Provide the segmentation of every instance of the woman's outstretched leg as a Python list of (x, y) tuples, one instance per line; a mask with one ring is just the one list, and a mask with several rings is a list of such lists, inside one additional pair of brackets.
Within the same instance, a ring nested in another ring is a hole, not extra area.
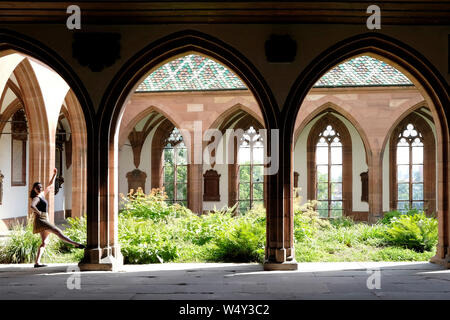
[(80, 243), (76, 242), (72, 240), (68, 237), (64, 235), (62, 231), (58, 228), (52, 228), (54, 229), (50, 229), (49, 231), (57, 236), (63, 241), (70, 244), (74, 245), (77, 247), (83, 247), (85, 246)]

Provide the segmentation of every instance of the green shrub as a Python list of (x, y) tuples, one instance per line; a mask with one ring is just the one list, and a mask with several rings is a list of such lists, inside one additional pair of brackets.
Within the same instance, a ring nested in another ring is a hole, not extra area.
[(137, 220), (132, 217), (120, 217), (119, 224), (119, 241), (121, 245), (121, 252), (124, 257), (124, 263), (135, 264), (159, 263), (173, 261), (178, 255), (176, 246), (169, 228), (165, 227), (165, 225), (151, 220)]
[(329, 219), (330, 224), (335, 227), (337, 228), (346, 227), (351, 227), (356, 224), (355, 223), (352, 218), (348, 217), (337, 217), (339, 218), (335, 218)]
[(214, 244), (208, 254), (208, 259), (213, 261), (236, 262), (263, 262), (264, 258), (265, 238), (266, 238), (265, 225), (265, 210), (261, 207), (257, 207), (247, 212), (244, 216), (238, 216), (233, 219), (231, 224), (227, 224), (227, 226), (216, 233), (214, 240)]
[(316, 201), (308, 201), (303, 205), (299, 205), (294, 207), (294, 238), (298, 241), (302, 241), (308, 238), (312, 237), (321, 229), (328, 228), (331, 226), (329, 221), (324, 219), (320, 218), (318, 213), (314, 210), (315, 204), (316, 206)]
[(419, 252), (410, 249), (397, 247), (386, 247), (376, 251), (372, 250), (371, 255), (371, 260), (376, 261), (427, 261), (436, 253), (429, 251)]
[(381, 246), (386, 245), (388, 241), (386, 232), (387, 228), (385, 225), (380, 224), (370, 225), (362, 223), (357, 223), (353, 227), (356, 231), (357, 242), (364, 243), (375, 246)]
[(160, 220), (170, 216), (181, 216), (186, 214), (186, 208), (178, 204), (169, 205), (165, 200), (167, 199), (167, 195), (164, 193), (164, 189), (154, 189), (148, 194), (144, 194), (140, 188), (135, 193), (132, 189), (127, 197), (121, 195), (121, 204), (122, 208), (119, 215), (126, 216), (131, 216), (137, 218), (156, 220)]
[(401, 246), (421, 252), (425, 250), (429, 251), (437, 244), (438, 238), (438, 221), (434, 218), (428, 218), (423, 212), (418, 214), (410, 215), (402, 215), (398, 217), (394, 217), (391, 221), (389, 228), (387, 230), (388, 241), (392, 244)]
[(413, 216), (417, 214), (423, 213), (423, 211), (421, 211), (416, 208), (410, 208), (405, 212), (400, 212), (396, 210), (395, 210), (385, 213), (383, 218), (379, 220), (379, 223), (383, 224), (388, 225), (391, 223), (394, 218), (398, 218), (404, 215)]
[[(41, 244), (41, 238), (39, 234), (33, 234), (33, 224), (29, 222), (25, 228), (19, 224), (13, 226), (10, 236), (5, 245), (0, 248), (0, 263), (34, 263), (37, 253), (37, 251)], [(56, 249), (55, 246), (55, 241), (50, 234), (50, 241), (45, 250), (42, 258), (45, 259), (54, 257)]]

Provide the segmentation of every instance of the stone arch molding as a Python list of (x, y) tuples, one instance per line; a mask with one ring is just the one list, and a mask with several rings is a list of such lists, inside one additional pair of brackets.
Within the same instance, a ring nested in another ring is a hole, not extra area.
[(351, 123), (351, 124), (356, 130), (363, 143), (365, 151), (366, 157), (366, 163), (371, 156), (371, 148), (369, 140), (366, 133), (364, 129), (356, 119), (348, 112), (344, 109), (338, 105), (332, 102), (326, 102), (309, 114), (299, 125), (295, 130), (293, 144), (294, 142), (294, 149), (299, 137), (308, 123), (319, 116), (325, 113), (329, 112), (333, 112), (340, 115)]
[[(436, 127), (437, 143), (438, 187), (438, 199), (439, 241), (436, 255), (430, 260), (450, 268), (450, 203), (442, 199), (448, 198), (450, 190), (450, 165), (449, 156), (450, 152), (448, 119), (450, 115), (448, 108), (449, 102), (449, 86), (438, 71), (426, 58), (413, 48), (391, 37), (377, 33), (365, 33), (342, 40), (319, 54), (301, 73), (294, 83), (289, 93), (283, 108), (283, 118), (281, 127), (285, 128), (284, 137), (289, 150), (292, 146), (292, 141), (294, 134), (295, 119), (301, 104), (309, 91), (321, 76), (336, 65), (350, 58), (364, 54), (369, 54), (392, 65), (407, 76), (413, 83), (424, 98), (432, 113)], [(369, 183), (372, 187), (369, 196), (369, 202), (382, 203), (382, 190), (381, 186), (382, 176), (382, 171), (372, 170), (369, 174)], [(369, 209), (369, 221), (376, 221), (382, 213), (382, 206), (374, 206)], [(282, 176), (292, 188), (291, 172)], [(291, 161), (288, 157), (283, 164), (286, 167), (291, 168)], [(381, 159), (378, 155), (375, 165), (381, 168)], [(292, 212), (292, 204), (286, 208)]]
[[(86, 121), (90, 124), (93, 112), (91, 104), (86, 90), (77, 76), (66, 62), (54, 52), (43, 44), (31, 38), (9, 30), (0, 29), (0, 56), (4, 57), (14, 54), (19, 54), (23, 58), (14, 69), (14, 74), (19, 84), (21, 100), (29, 120), (30, 131), (29, 185), (35, 181), (40, 181), (45, 184), (50, 178), (54, 165), (54, 154), (56, 125), (50, 124), (58, 117), (57, 110), (50, 120), (50, 114), (43, 90), (41, 81), (34, 68), (47, 68), (57, 75), (73, 88), (72, 93), (77, 105), (75, 109), (70, 108), (71, 112), (77, 113), (77, 117), (74, 121), (82, 125), (82, 134), (86, 136), (88, 128)], [(82, 202), (86, 203), (86, 175), (84, 175), (83, 187), (77, 188), (83, 195), (84, 200)], [(54, 200), (53, 194), (49, 194), (50, 210), (50, 219), (53, 220)], [(81, 207), (72, 211), (72, 215), (78, 216), (87, 211)], [(80, 144), (86, 148), (86, 140)], [(66, 97), (62, 96), (61, 101), (61, 106)], [(31, 61), (35, 63), (35, 67), (31, 66)], [(86, 161), (86, 155), (83, 160)]]
[[(100, 151), (98, 161), (99, 173), (98, 186), (101, 205), (97, 208), (99, 216), (93, 216), (88, 222), (88, 242), (90, 247), (94, 248), (90, 253), (85, 255), (85, 259), (81, 266), (95, 265), (95, 268), (112, 267), (121, 260), (117, 239), (117, 198), (118, 194), (117, 167), (117, 138), (118, 124), (123, 114), (123, 107), (129, 96), (149, 72), (166, 61), (174, 58), (181, 54), (192, 52), (200, 53), (218, 61), (232, 70), (247, 86), (254, 96), (261, 110), (267, 128), (276, 128), (278, 119), (277, 114), (278, 107), (273, 94), (258, 70), (252, 65), (250, 61), (239, 52), (227, 44), (211, 36), (192, 30), (188, 30), (171, 34), (156, 41), (147, 46), (126, 62), (108, 87), (102, 99), (99, 111), (99, 119), (100, 127), (96, 143)], [(189, 174), (191, 183), (199, 184), (198, 190), (202, 190), (202, 169), (191, 166)], [(269, 185), (274, 188), (269, 194), (277, 194), (277, 176), (273, 176), (273, 183)], [(274, 208), (281, 206), (276, 199), (270, 202)], [(202, 194), (200, 192), (193, 197), (199, 197), (197, 203), (201, 203)], [(284, 229), (284, 225), (280, 220), (277, 226)]]

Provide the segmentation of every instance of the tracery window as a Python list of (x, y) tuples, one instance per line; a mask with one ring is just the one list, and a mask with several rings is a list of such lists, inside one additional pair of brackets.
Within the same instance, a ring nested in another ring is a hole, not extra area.
[(320, 133), (319, 138), (316, 144), (316, 198), (318, 202), (318, 212), (321, 217), (341, 217), (343, 212), (343, 178), (342, 145), (340, 135), (333, 127), (332, 125), (328, 125), (323, 132)]
[(58, 193), (64, 182), (63, 173), (64, 175), (63, 154), (64, 148), (64, 144), (66, 140), (66, 132), (61, 122), (59, 120), (56, 132), (55, 147), (55, 166), (58, 171), (57, 176), (55, 180), (55, 185), (54, 189), (55, 195)]
[(409, 123), (398, 136), (396, 149), (397, 185), (397, 209), (404, 212), (410, 208), (424, 209), (424, 151), (423, 136), (412, 123)]
[(307, 155), (308, 175), (307, 192), (308, 200), (317, 200), (317, 210), (321, 218), (338, 218), (352, 213), (352, 143), (349, 131), (344, 123), (330, 112), (328, 112), (320, 118), (311, 129), (308, 136)]
[(400, 122), (393, 132), (390, 139), (390, 203), (390, 209), (404, 212), (412, 208), (423, 210), (429, 214), (436, 212), (436, 160), (435, 138), (431, 127), (425, 119), (415, 111)]
[(168, 198), (167, 201), (173, 203), (178, 203), (187, 207), (187, 149), (183, 141), (183, 137), (177, 128), (174, 128), (168, 138), (166, 139), (163, 151), (164, 162), (163, 167), (163, 185)]
[(12, 135), (11, 138), (11, 186), (26, 186), (26, 158), (28, 134), (27, 123), (24, 109), (20, 109), (16, 111), (12, 117), (11, 128)]
[(262, 138), (256, 131), (254, 127), (250, 126), (244, 133), (239, 146), (238, 157), (239, 172), (238, 193), (238, 209), (240, 213), (245, 213), (256, 205), (259, 204), (264, 204), (264, 167), (263, 163), (264, 157), (264, 148)]

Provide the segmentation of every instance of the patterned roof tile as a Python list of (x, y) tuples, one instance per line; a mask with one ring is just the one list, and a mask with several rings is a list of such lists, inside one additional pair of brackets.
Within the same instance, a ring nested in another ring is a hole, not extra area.
[(313, 87), (341, 87), (364, 86), (396, 86), (413, 85), (409, 79), (405, 75), (395, 68), (384, 62), (369, 56), (361, 56), (349, 60), (334, 67), (319, 79)]
[(195, 91), (218, 90), (247, 90), (246, 85), (232, 72), (219, 63), (205, 57), (198, 55), (192, 54), (171, 61), (158, 68), (147, 77), (138, 87), (136, 91), (141, 92), (170, 91)]
[[(222, 65), (210, 59), (200, 55), (192, 54), (171, 61), (163, 65), (150, 74), (137, 88), (136, 92), (181, 91), (233, 90), (247, 90), (246, 85), (232, 72)], [(319, 79), (313, 87), (343, 87), (366, 86), (398, 86), (413, 85), (405, 75), (390, 65), (384, 62), (369, 56), (361, 56), (349, 60), (334, 67)]]

